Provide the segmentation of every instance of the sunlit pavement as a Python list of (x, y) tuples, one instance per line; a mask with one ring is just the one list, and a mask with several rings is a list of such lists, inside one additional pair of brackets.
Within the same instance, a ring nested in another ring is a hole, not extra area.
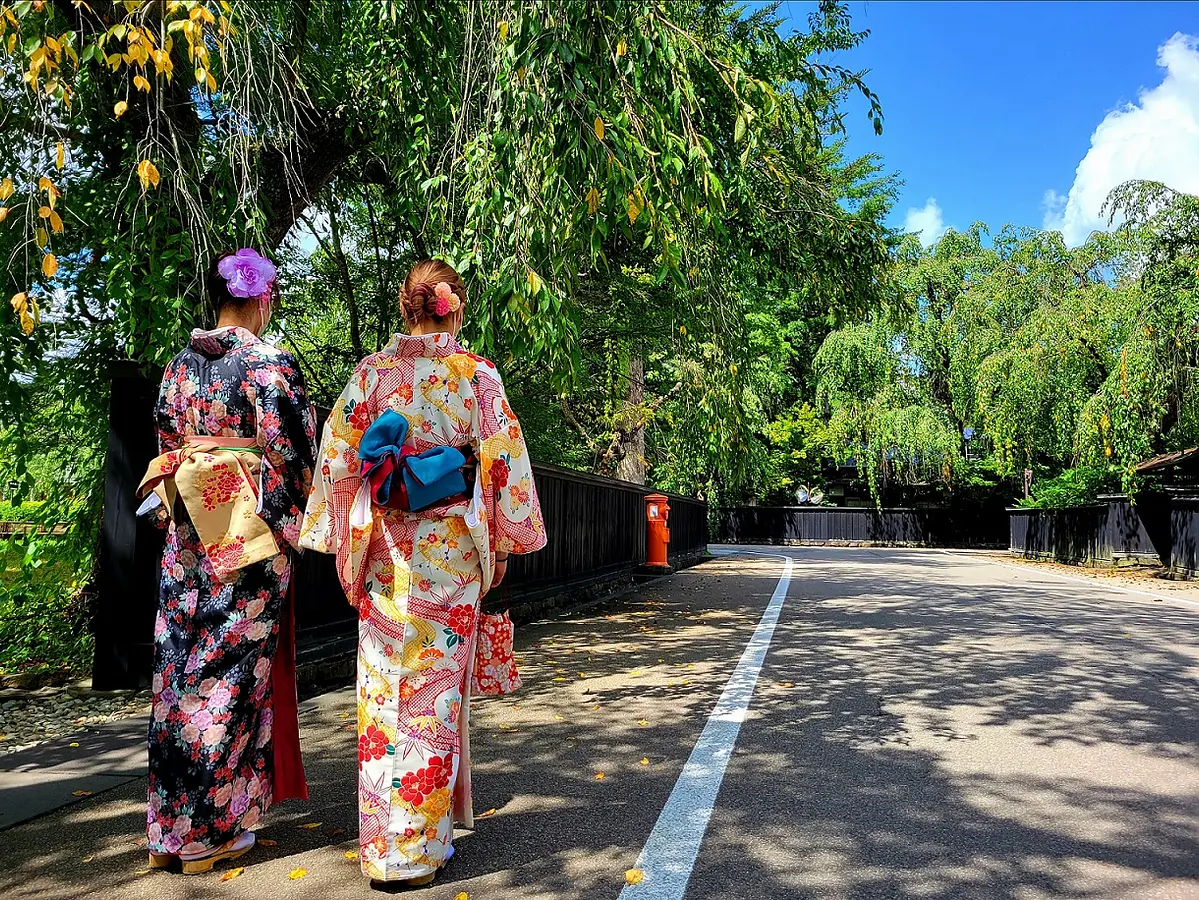
[[(690, 770), (690, 783), (710, 777), (720, 783), (715, 807), (701, 812), (707, 827), (682, 898), (706, 898), (1199, 898), (1199, 590), (1164, 601), (969, 556), (910, 550), (789, 548), (794, 570), (776, 627), (756, 633), (769, 644), (728, 765)], [(679, 841), (667, 862), (690, 869), (685, 829), (663, 828), (659, 816), (778, 586), (785, 560), (749, 551), (727, 556), (652, 584), (603, 608), (523, 629), (518, 636), (526, 687), (514, 698), (477, 701), (473, 720), (477, 829), (456, 839), (457, 854), (434, 886), (415, 893), (428, 898), (607, 898), (663, 897), (662, 860), (644, 859), (645, 881), (625, 888), (652, 831)], [(59, 804), (66, 789), (91, 777), (90, 795), (0, 833), (0, 895), (5, 898), (144, 897), (375, 897), (346, 852), (354, 850), (356, 760), (352, 692), (346, 688), (302, 706), (303, 746), (314, 800), (274, 808), (258, 836), (273, 843), (203, 877), (144, 871), (144, 782), (125, 753), (101, 757), (95, 736), (43, 750), (44, 773), (8, 759), (0, 776), (0, 816), (43, 778)], [(71, 753), (98, 760), (95, 771)]]

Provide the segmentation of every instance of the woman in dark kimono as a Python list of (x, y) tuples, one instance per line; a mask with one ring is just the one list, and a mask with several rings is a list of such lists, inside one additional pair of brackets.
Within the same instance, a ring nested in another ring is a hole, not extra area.
[(209, 871), (216, 861), (242, 855), (255, 843), (252, 829), (273, 802), (307, 795), (299, 754), (294, 666), (290, 547), (298, 538), (315, 456), (315, 417), (295, 358), (259, 339), (269, 321), (275, 266), (251, 249), (220, 257), (210, 275), (208, 289), (219, 316), (216, 329), (193, 332), (188, 345), (166, 367), (155, 417), (162, 455), (152, 463), (140, 492), (149, 498), (142, 508), (170, 523), (162, 565), (160, 604), (156, 622), (152, 712), (149, 734), (148, 846), (151, 867), (164, 868), (179, 859), (186, 874)]

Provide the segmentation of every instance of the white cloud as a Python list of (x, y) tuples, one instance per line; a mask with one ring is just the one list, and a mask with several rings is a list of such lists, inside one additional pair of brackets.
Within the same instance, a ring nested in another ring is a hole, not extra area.
[(1089, 150), (1076, 169), (1074, 182), (1065, 200), (1054, 191), (1047, 191), (1043, 203), (1045, 228), (1062, 231), (1067, 244), (1074, 247), (1084, 242), (1092, 231), (1108, 227), (1100, 211), (1110, 190), (1129, 179), (1144, 179), (1164, 182), (1168, 187), (1199, 195), (1199, 37), (1177, 33), (1158, 49), (1157, 64), (1165, 70), (1165, 76), (1159, 86), (1139, 92), (1138, 101), (1108, 114), (1093, 133)]
[(909, 233), (919, 233), (921, 246), (927, 247), (932, 246), (944, 235), (947, 229), (943, 222), (942, 211), (935, 198), (930, 197), (922, 208), (909, 208), (906, 213), (904, 221), (904, 230)]

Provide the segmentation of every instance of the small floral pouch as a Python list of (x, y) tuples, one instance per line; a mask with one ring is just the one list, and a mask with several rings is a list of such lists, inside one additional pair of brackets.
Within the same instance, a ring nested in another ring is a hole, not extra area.
[(475, 653), (472, 690), (474, 694), (489, 695), (506, 695), (518, 689), (522, 684), (517, 668), (514, 653), (514, 627), (508, 612), (499, 613), (485, 613), (481, 615)]

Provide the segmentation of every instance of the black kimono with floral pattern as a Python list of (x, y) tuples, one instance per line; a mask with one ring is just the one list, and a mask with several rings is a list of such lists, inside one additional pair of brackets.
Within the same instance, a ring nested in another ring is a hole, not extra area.
[(298, 365), (291, 356), (238, 327), (207, 332), (193, 332), (189, 345), (169, 364), (164, 375), (156, 415), (161, 452), (177, 449), (191, 435), (255, 438), (263, 453), (260, 514), (276, 535), (282, 554), (242, 569), (234, 583), (219, 583), (181, 503), (175, 511), (163, 556), (160, 604), (155, 626), (155, 662), (149, 748), (148, 847), (160, 855), (209, 851), (253, 827), (272, 802), (272, 739), (273, 699), (270, 678), (291, 571), (288, 549), (298, 538), (315, 456), (315, 418)]

